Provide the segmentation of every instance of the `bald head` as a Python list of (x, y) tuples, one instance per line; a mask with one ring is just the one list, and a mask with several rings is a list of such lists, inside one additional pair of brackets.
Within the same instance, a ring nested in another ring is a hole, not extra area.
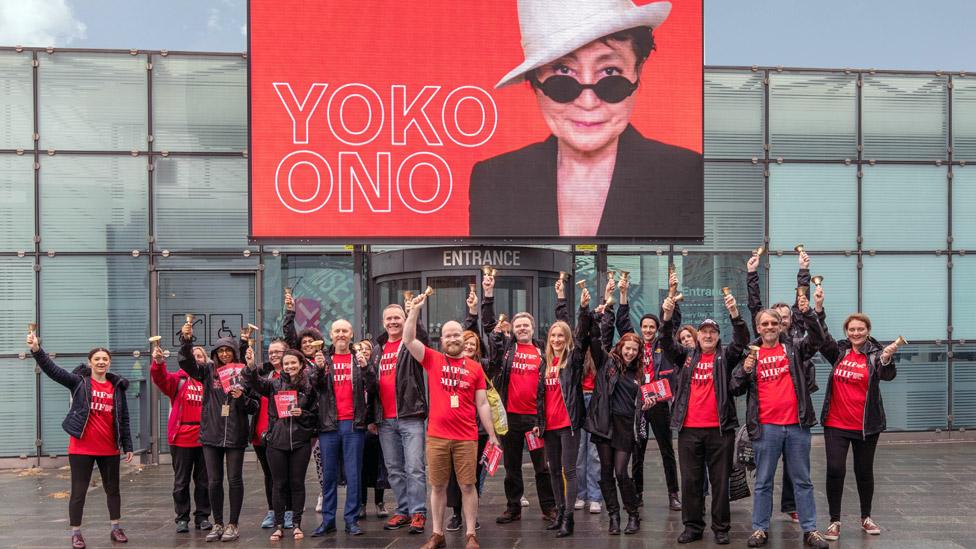
[(463, 329), (460, 323), (452, 320), (447, 322), (442, 326), (441, 333), (441, 350), (448, 356), (456, 358), (462, 356), (463, 348)]
[(337, 319), (331, 324), (330, 336), (336, 352), (343, 354), (349, 353), (350, 344), (353, 335), (353, 331), (351, 323), (344, 319)]

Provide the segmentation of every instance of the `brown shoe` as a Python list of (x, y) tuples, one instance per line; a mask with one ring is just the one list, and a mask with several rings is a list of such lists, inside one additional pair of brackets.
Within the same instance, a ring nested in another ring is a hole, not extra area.
[(521, 520), (521, 512), (513, 512), (510, 510), (506, 509), (501, 515), (496, 518), (496, 523), (501, 524), (505, 524)]
[(434, 533), (428, 540), (420, 549), (437, 549), (442, 548), (446, 546), (445, 537), (441, 534)]
[(551, 523), (556, 521), (559, 516), (558, 509), (554, 508), (544, 512), (542, 516), (543, 520)]
[(123, 543), (127, 543), (128, 539), (122, 529), (118, 528), (119, 529), (112, 529), (110, 535), (111, 540), (114, 542)]
[(480, 549), (480, 545), (477, 539), (476, 534), (466, 534), (466, 542), (465, 549)]

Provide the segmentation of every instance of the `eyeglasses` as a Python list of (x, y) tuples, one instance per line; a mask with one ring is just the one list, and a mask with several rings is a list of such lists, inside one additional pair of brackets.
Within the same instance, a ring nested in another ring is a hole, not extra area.
[(559, 103), (569, 103), (575, 100), (587, 89), (591, 89), (600, 100), (610, 103), (617, 103), (621, 102), (631, 95), (638, 88), (639, 82), (632, 82), (623, 76), (615, 75), (603, 78), (593, 84), (583, 84), (570, 76), (562, 75), (555, 75), (541, 82), (533, 76), (529, 79), (533, 86), (539, 89), (549, 98)]

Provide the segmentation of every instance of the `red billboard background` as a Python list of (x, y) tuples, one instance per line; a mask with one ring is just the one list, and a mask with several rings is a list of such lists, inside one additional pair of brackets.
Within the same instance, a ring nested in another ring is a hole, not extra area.
[[(539, 112), (533, 90), (524, 83), (495, 90), (494, 83), (523, 60), (516, 1), (425, 0), (421, 1), (340, 0), (299, 2), (249, 0), (250, 234), (257, 240), (336, 239), (346, 241), (467, 238), (468, 234), (468, 183), (474, 163), (546, 138), (550, 133)], [(702, 0), (671, 0), (671, 14), (654, 34), (657, 47), (644, 66), (631, 122), (645, 137), (702, 153)], [(650, 0), (635, 0), (636, 5), (650, 4)]]

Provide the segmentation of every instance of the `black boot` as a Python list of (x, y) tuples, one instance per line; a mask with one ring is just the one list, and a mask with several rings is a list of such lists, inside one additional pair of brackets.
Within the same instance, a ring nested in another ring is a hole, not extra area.
[(610, 521), (609, 524), (608, 533), (611, 535), (620, 535), (621, 532), (620, 527), (620, 516), (619, 511), (610, 511), (609, 516)]
[(567, 510), (564, 514), (560, 529), (556, 536), (558, 538), (572, 536), (574, 531), (574, 515), (572, 510)]
[(556, 517), (551, 524), (546, 527), (547, 530), (559, 530), (565, 513), (565, 506), (561, 505), (556, 508)]
[(639, 514), (636, 510), (632, 512), (628, 512), (628, 521), (626, 526), (624, 530), (624, 534), (630, 535), (634, 534), (638, 532), (640, 527), (640, 521)]

